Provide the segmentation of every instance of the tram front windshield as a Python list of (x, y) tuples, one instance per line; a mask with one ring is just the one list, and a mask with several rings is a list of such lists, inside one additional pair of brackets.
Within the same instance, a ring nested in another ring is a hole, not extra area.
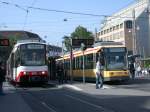
[(46, 52), (45, 49), (45, 45), (37, 44), (28, 44), (26, 45), (22, 45), (21, 48), (21, 65), (24, 66), (38, 66), (45, 65), (46, 62), (45, 57), (46, 59), (45, 52)]
[(114, 48), (114, 50), (110, 50), (109, 48), (109, 51), (106, 56), (107, 69), (110, 70), (123, 70), (127, 69), (126, 56), (126, 51), (123, 51), (123, 49), (120, 49)]

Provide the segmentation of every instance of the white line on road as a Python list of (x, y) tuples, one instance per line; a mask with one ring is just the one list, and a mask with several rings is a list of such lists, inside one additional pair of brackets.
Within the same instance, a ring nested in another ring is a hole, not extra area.
[(106, 109), (107, 111), (108, 112), (115, 112), (110, 110), (109, 110), (102, 107), (103, 106), (96, 105), (86, 101), (80, 99), (76, 97), (74, 97), (70, 95), (64, 95), (72, 99), (77, 100), (81, 102), (89, 105), (103, 110), (105, 112)]
[(52, 112), (57, 112), (54, 110), (50, 107), (44, 102), (41, 102), (43, 106), (44, 106)]
[(70, 88), (77, 91), (82, 91), (82, 89), (76, 86), (68, 84), (67, 84), (62, 87), (65, 87)]

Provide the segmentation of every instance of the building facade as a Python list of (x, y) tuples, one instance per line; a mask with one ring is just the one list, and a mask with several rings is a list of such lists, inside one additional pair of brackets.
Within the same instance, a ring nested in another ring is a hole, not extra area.
[(150, 55), (150, 0), (136, 0), (134, 3), (116, 13), (110, 16), (105, 18), (102, 23), (101, 26), (100, 30), (97, 35), (98, 39), (98, 40), (107, 41), (111, 41), (122, 42), (127, 48), (129, 52), (129, 54), (139, 54), (143, 56), (144, 57), (149, 57)]

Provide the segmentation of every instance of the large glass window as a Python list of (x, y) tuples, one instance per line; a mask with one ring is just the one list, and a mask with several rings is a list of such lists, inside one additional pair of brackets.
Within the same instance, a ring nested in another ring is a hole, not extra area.
[(104, 51), (105, 53), (106, 67), (108, 70), (122, 70), (127, 69), (127, 64), (126, 53), (126, 49), (123, 47), (115, 47), (117, 48), (113, 47), (115, 48), (105, 48)]
[(45, 65), (46, 63), (46, 57), (45, 53), (46, 55), (46, 50), (45, 45), (37, 44), (28, 44), (26, 45), (21, 45), (21, 65), (28, 66), (36, 66)]
[(93, 61), (93, 54), (89, 54), (91, 55), (86, 55), (85, 58), (85, 69), (92, 69), (93, 67), (94, 62)]
[(111, 55), (108, 55), (107, 58), (107, 69), (111, 69), (109, 70), (114, 69), (112, 70), (117, 69), (115, 70), (122, 69), (126, 69), (126, 57), (123, 55), (117, 55), (117, 53), (111, 53)]

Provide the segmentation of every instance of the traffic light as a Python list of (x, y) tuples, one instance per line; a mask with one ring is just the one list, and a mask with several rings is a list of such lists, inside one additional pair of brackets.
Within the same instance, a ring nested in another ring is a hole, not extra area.
[(7, 39), (0, 39), (0, 46), (9, 46), (9, 40)]

